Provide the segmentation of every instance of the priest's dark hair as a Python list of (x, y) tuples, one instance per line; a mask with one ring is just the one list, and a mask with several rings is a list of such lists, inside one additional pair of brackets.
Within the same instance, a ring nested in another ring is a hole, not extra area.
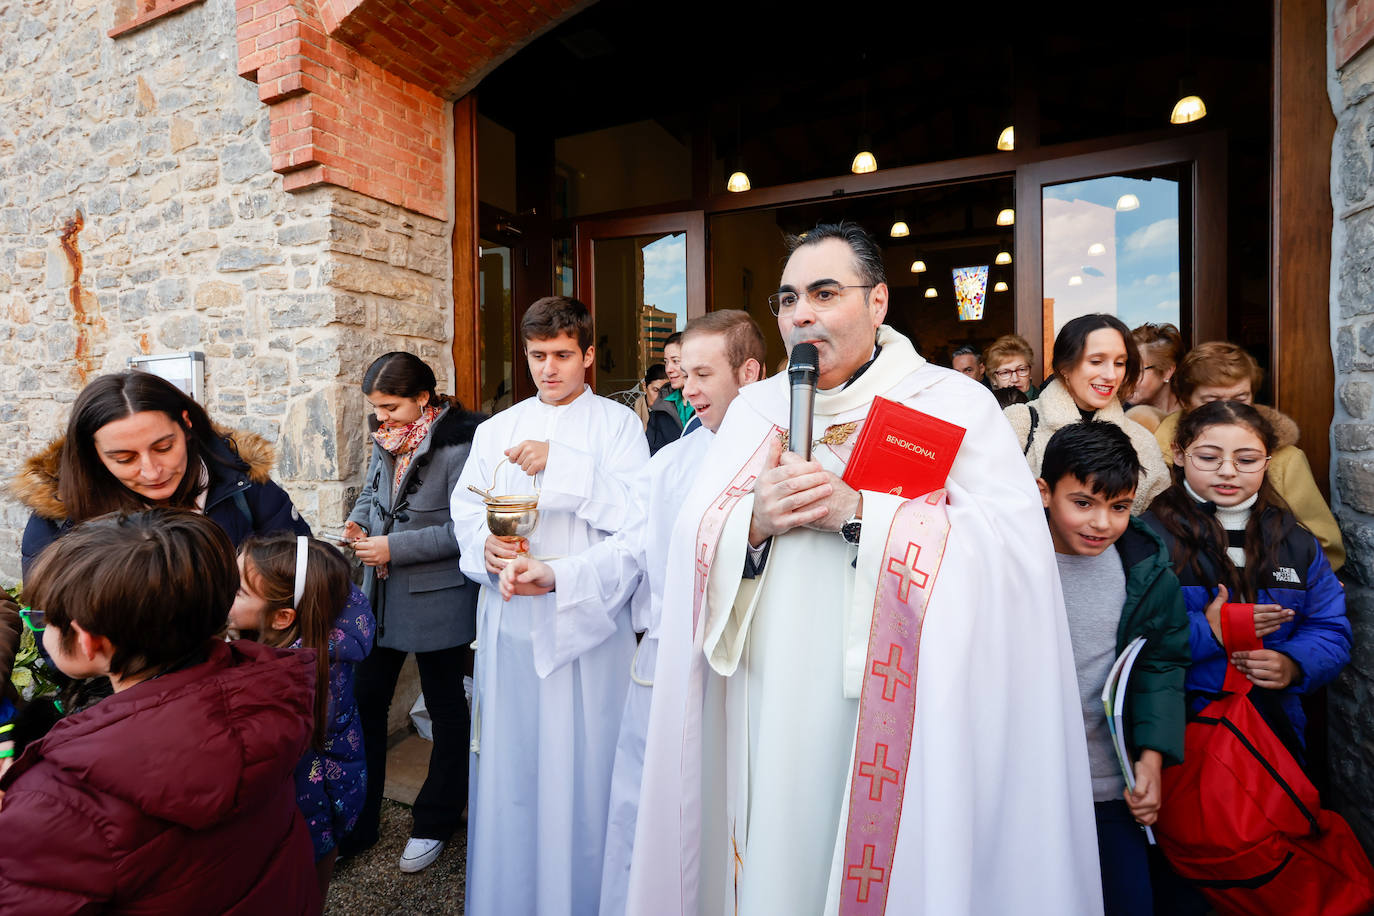
[(580, 349), (584, 352), (593, 344), (593, 319), (587, 306), (575, 298), (562, 296), (549, 296), (535, 301), (524, 314), (521, 323), (522, 338), (527, 343), (532, 340), (549, 340), (567, 332), (577, 340)]
[(829, 239), (837, 239), (848, 245), (854, 254), (857, 270), (864, 284), (872, 286), (886, 283), (886, 274), (881, 250), (874, 238), (858, 223), (846, 219), (836, 223), (821, 223), (805, 233), (786, 236), (785, 242), (789, 256), (802, 247), (816, 244)]
[(1140, 353), (1130, 329), (1116, 316), (1104, 313), (1095, 313), (1077, 317), (1066, 323), (1055, 339), (1052, 364), (1053, 372), (1063, 382), (1069, 371), (1078, 365), (1083, 358), (1087, 347), (1087, 339), (1095, 331), (1107, 329), (1120, 333), (1126, 355), (1125, 373), (1122, 384), (1116, 393), (1118, 400), (1124, 403), (1133, 392), (1135, 381), (1140, 376), (1141, 362)]
[(122, 677), (163, 671), (185, 661), (224, 627), (240, 583), (233, 545), (220, 525), (196, 512), (158, 508), (132, 514), (114, 513), (83, 522), (44, 549), (23, 585), (23, 602), (44, 609), (47, 625), (56, 628), (62, 646), (70, 652), (76, 637), (74, 623), (92, 635), (106, 637), (113, 646), (110, 673)]
[(727, 361), (732, 370), (738, 370), (751, 358), (758, 363), (761, 378), (765, 371), (766, 349), (762, 333), (750, 315), (743, 310), (723, 309), (710, 312), (692, 319), (687, 324), (681, 336), (685, 339), (701, 334), (718, 334), (724, 336)]
[(436, 391), (437, 382), (435, 374), (430, 366), (414, 354), (403, 351), (392, 351), (376, 359), (365, 372), (361, 384), (362, 392), (367, 395), (384, 394), (406, 398), (417, 398), (422, 393), (429, 394), (429, 403), (440, 406), (448, 399)]
[(1091, 488), (1091, 492), (1110, 498), (1125, 498), (1134, 495), (1143, 468), (1135, 448), (1126, 432), (1115, 424), (1103, 421), (1090, 420), (1064, 426), (1052, 436), (1046, 447), (1042, 462), (1040, 477), (1052, 491), (1061, 479), (1071, 476)]
[(1227, 587), (1233, 601), (1253, 602), (1264, 584), (1262, 578), (1279, 565), (1279, 549), (1298, 522), (1272, 486), (1267, 472), (1259, 488), (1244, 533), (1245, 566), (1239, 570), (1228, 556), (1229, 536), (1216, 516), (1213, 504), (1200, 502), (1186, 491), (1185, 468), (1177, 461), (1204, 432), (1211, 426), (1234, 425), (1248, 428), (1260, 439), (1269, 455), (1278, 447), (1276, 434), (1267, 419), (1250, 405), (1235, 401), (1212, 401), (1183, 415), (1174, 437), (1173, 485), (1154, 500), (1149, 509), (1176, 542), (1179, 549), (1172, 551), (1176, 574), (1190, 569), (1200, 582), (1219, 582)]

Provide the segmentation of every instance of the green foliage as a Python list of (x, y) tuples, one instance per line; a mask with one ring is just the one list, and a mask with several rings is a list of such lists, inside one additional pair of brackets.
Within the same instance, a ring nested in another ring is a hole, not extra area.
[[(21, 637), (10, 680), (25, 701), (31, 701), (37, 698), (57, 693), (57, 685), (46, 676), (42, 660), (34, 634), (25, 627), (20, 628)], [(5, 589), (6, 593), (17, 601), (21, 588), (19, 583)]]

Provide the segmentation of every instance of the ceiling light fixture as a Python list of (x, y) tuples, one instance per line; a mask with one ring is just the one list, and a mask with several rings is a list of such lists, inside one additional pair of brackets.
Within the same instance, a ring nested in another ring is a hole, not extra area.
[(936, 298), (938, 294), (934, 287), (929, 287), (925, 289), (924, 297), (929, 299), (932, 298)]
[(995, 219), (998, 226), (1009, 226), (1014, 225), (1015, 219), (1015, 211), (1010, 208), (1005, 208), (1000, 211)]
[(910, 269), (911, 273), (919, 273), (927, 271), (927, 266), (923, 260), (918, 259), (912, 262)]
[(1104, 243), (1097, 242), (1090, 245), (1087, 252), (1090, 256), (1099, 256), (1105, 254), (1106, 249)]
[(1012, 256), (1010, 252), (1006, 251), (1001, 251), (995, 256), (994, 263), (997, 265), (1007, 265), (1012, 263)]
[(1140, 204), (1139, 198), (1134, 193), (1128, 193), (1120, 196), (1116, 202), (1115, 209), (1120, 212), (1130, 211), (1139, 208)]
[(996, 146), (999, 151), (1014, 151), (1014, 125), (1009, 125), (1001, 131)]
[(891, 238), (904, 238), (910, 236), (910, 230), (908, 225), (904, 219), (904, 211), (898, 210), (895, 215), (889, 233)]
[(993, 288), (993, 292), (1004, 292), (1008, 291), (1008, 284), (1004, 281), (997, 281)]

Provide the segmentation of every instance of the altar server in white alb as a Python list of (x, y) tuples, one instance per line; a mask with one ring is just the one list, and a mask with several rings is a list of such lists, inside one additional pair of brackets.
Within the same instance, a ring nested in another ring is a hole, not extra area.
[(598, 614), (601, 608), (618, 606), (631, 596), (635, 629), (644, 633), (631, 668), (613, 775), (600, 906), (600, 916), (620, 916), (626, 912), (626, 896), (658, 642), (658, 628), (669, 544), (677, 515), (716, 431), (742, 386), (760, 379), (766, 359), (763, 334), (745, 311), (719, 310), (690, 320), (681, 339), (681, 370), (686, 379), (682, 392), (701, 422), (695, 429), (656, 452), (634, 482), (636, 514), (625, 528), (583, 553), (545, 563), (535, 559), (516, 558), (501, 572), (500, 585), (502, 596), (553, 593), (559, 614)]
[(482, 499), (467, 488), (470, 484), (499, 494), (538, 493), (539, 525), (528, 540), (529, 554), (546, 559), (580, 553), (626, 525), (631, 516), (630, 480), (649, 459), (640, 421), (628, 408), (593, 394), (584, 379), (594, 357), (591, 315), (575, 298), (551, 297), (535, 302), (521, 321), (528, 363), (539, 394), (496, 415), (477, 427), (468, 459), (450, 502), (463, 572), (482, 585), (478, 606), (467, 868), (466, 911), (474, 916), (587, 914), (597, 912), (613, 760), (635, 641), (628, 602), (564, 615), (549, 595), (501, 601), (496, 578), (516, 553), (514, 546), (489, 535)]
[[(1089, 771), (1071, 648), (1050, 540), (1036, 488), (996, 402), (981, 384), (920, 358), (907, 338), (882, 324), (889, 303), (881, 251), (861, 227), (820, 225), (794, 243), (772, 304), (786, 347), (810, 341), (820, 353), (811, 462), (782, 449), (779, 436), (789, 423), (789, 382), (782, 375), (740, 391), (706, 455), (672, 533), (629, 894), (631, 914), (869, 914), (1094, 916), (1102, 911)], [(897, 495), (850, 489), (839, 476), (877, 394), (967, 429), (942, 492)]]

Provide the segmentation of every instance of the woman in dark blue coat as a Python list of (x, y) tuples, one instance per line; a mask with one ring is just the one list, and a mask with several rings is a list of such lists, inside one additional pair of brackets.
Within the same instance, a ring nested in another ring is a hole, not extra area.
[(380, 356), (365, 373), (361, 387), (375, 414), (370, 420), (373, 449), (362, 491), (346, 524), (345, 536), (367, 568), (363, 585), (377, 616), (376, 648), (359, 667), (355, 691), (361, 716), (368, 769), (368, 798), (353, 832), (340, 846), (344, 855), (358, 852), (376, 843), (385, 771), (388, 711), (406, 654), (415, 653), (423, 693), (433, 726), (433, 745), (428, 773), (414, 804), (412, 836), (398, 864), (403, 872), (416, 872), (431, 864), (460, 825), (467, 799), (470, 723), (462, 676), (471, 668), (471, 642), (475, 638), (477, 585), (467, 581), (459, 568), (459, 551), (449, 511), (450, 498), (469, 452), (473, 433), (483, 417), (463, 409), (456, 399), (438, 395), (433, 371), (419, 358), (403, 351)]
[(165, 379), (144, 372), (130, 371), (98, 377), (86, 386), (75, 400), (65, 435), (26, 462), (10, 491), (32, 511), (22, 539), (22, 569), (27, 574), (41, 550), (81, 521), (113, 511), (140, 511), (157, 505), (200, 511), (221, 526), (236, 546), (249, 535), (279, 532), (311, 533), (285, 492), (269, 478), (274, 456), (271, 447), (255, 434), (215, 429), (203, 407)]

